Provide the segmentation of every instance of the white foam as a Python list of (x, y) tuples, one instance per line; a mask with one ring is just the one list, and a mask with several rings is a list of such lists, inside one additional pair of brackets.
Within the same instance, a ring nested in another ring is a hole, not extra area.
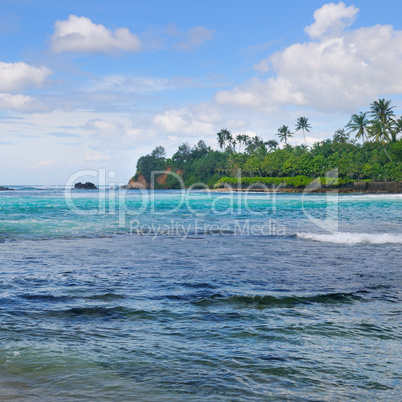
[(322, 242), (327, 242), (341, 244), (358, 244), (362, 243), (377, 244), (385, 244), (389, 243), (398, 244), (402, 244), (402, 234), (374, 233), (361, 233), (339, 232), (331, 234), (310, 233), (296, 233), (297, 237), (299, 238), (317, 241)]

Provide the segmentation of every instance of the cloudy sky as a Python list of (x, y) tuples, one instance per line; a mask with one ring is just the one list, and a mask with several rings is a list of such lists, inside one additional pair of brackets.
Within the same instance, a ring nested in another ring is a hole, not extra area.
[[(285, 124), (293, 128), (297, 117), (308, 116), (313, 127), (308, 137), (309, 143), (331, 137), (334, 131), (347, 123), (351, 114), (368, 109), (371, 102), (381, 96), (392, 100), (398, 115), (402, 114), (402, 2), (398, 0), (367, 0), (336, 2), (287, 0), (282, 2), (267, 0), (236, 1), (224, 0), (118, 0), (53, 1), (37, 0), (1, 0), (0, 8), (0, 185), (25, 184), (64, 184), (77, 170), (102, 168), (116, 172), (116, 181), (125, 182), (134, 174), (137, 158), (162, 144), (170, 156), (182, 142), (196, 143), (200, 138), (217, 149), (216, 134), (223, 127), (235, 133), (257, 134), (266, 140), (275, 138), (278, 127)], [(302, 143), (301, 135), (294, 135), (293, 144)]]

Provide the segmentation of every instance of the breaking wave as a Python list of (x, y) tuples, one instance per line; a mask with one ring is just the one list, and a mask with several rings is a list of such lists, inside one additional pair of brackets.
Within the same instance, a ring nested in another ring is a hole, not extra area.
[(339, 232), (331, 234), (307, 233), (298, 233), (296, 234), (298, 238), (317, 241), (322, 242), (327, 242), (341, 244), (385, 244), (389, 243), (394, 244), (402, 244), (402, 234), (374, 233), (361, 233)]

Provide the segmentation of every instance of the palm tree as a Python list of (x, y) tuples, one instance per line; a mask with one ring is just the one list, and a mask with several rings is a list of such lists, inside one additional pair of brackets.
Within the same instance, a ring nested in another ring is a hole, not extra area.
[(295, 131), (300, 131), (298, 130), (302, 129), (304, 140), (305, 144), (306, 144), (305, 133), (306, 130), (308, 133), (310, 128), (311, 130), (311, 126), (308, 122), (308, 118), (304, 117), (299, 117), (296, 124)]
[(266, 142), (265, 141), (265, 145), (266, 145), (271, 149), (269, 150), (273, 149), (277, 149), (275, 148), (279, 145), (277, 141), (275, 140), (270, 140)]
[(221, 130), (221, 131), (217, 133), (218, 139), (218, 144), (220, 149), (222, 150), (224, 146), (225, 142), (224, 134), (221, 132), (224, 130)]
[(359, 114), (354, 114), (352, 115), (350, 120), (346, 126), (347, 129), (350, 129), (349, 133), (352, 132), (356, 132), (355, 137), (358, 138), (362, 138), (364, 145), (367, 128), (367, 127), (370, 122), (368, 118), (367, 117), (367, 112), (363, 113), (364, 112), (359, 112)]
[(292, 134), (289, 130), (289, 127), (285, 125), (283, 125), (278, 129), (278, 133), (276, 134), (280, 139), (281, 143), (283, 140), (285, 143), (286, 146), (287, 144), (287, 139), (293, 137), (293, 132)]
[(374, 139), (373, 140), (376, 142), (381, 142), (383, 146), (385, 152), (390, 161), (392, 162), (392, 160), (387, 151), (384, 144), (390, 140), (389, 134), (389, 130), (386, 124), (385, 124), (380, 120), (373, 120), (371, 125), (368, 129), (368, 133), (369, 137)]
[(246, 145), (248, 140), (248, 136), (245, 134), (239, 134), (236, 136), (236, 140), (239, 145), (239, 151), (240, 153), (241, 145)]
[(342, 144), (346, 143), (349, 138), (349, 134), (344, 131), (346, 130), (342, 129), (338, 129), (334, 134), (333, 139), (334, 142), (337, 142)]
[(217, 134), (218, 138), (218, 142), (220, 149), (223, 149), (226, 143), (231, 144), (233, 143), (233, 139), (232, 135), (230, 131), (226, 129), (220, 129), (222, 130), (218, 133)]
[(390, 133), (391, 135), (391, 140), (392, 142), (396, 142), (397, 141), (397, 137), (402, 131), (402, 117), (399, 117), (399, 119), (395, 120), (391, 127)]
[(371, 112), (371, 116), (375, 120), (379, 120), (386, 126), (390, 124), (395, 114), (393, 110), (396, 106), (390, 106), (391, 102), (390, 100), (385, 101), (385, 99), (383, 98), (376, 101), (374, 101), (370, 106)]

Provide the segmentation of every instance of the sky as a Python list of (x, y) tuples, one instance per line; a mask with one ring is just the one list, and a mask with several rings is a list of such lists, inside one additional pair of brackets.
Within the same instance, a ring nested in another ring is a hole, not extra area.
[[(367, 0), (336, 2), (287, 0), (282, 2), (267, 0), (168, 0), (88, 0), (82, 1), (0, 0), (0, 185), (64, 184), (79, 171), (104, 169), (115, 182), (125, 183), (134, 175), (138, 157), (149, 153), (158, 145), (163, 145), (170, 157), (183, 142), (193, 145), (201, 139), (217, 150), (216, 133), (225, 127), (235, 134), (257, 135), (266, 140), (275, 139), (278, 128), (285, 123), (293, 131), (298, 117), (307, 116), (313, 129), (307, 135), (308, 145), (332, 137), (335, 130), (345, 126), (352, 114), (370, 109), (370, 103), (379, 98), (391, 99), (398, 117), (402, 112), (402, 3), (398, 0)], [(296, 132), (291, 144), (303, 143), (302, 132)]]

